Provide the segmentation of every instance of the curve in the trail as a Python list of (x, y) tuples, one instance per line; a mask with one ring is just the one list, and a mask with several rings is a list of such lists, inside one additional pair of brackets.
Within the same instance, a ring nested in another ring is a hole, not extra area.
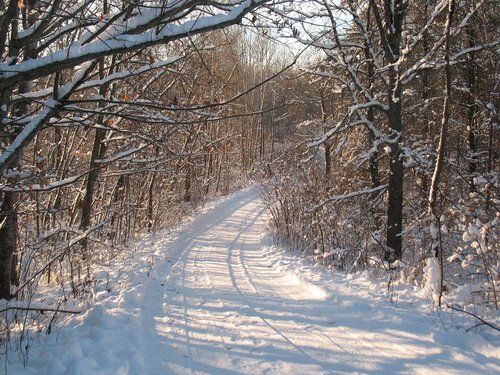
[[(437, 371), (456, 374), (464, 369), (454, 364), (457, 353), (433, 342), (430, 324), (426, 318), (384, 303), (382, 310), (371, 301), (366, 301), (366, 294), (360, 297), (340, 277), (323, 280), (311, 278), (301, 274), (299, 269), (281, 267), (265, 233), (266, 213), (255, 188), (237, 194), (202, 214), (174, 241), (164, 246), (165, 253), (176, 254), (172, 263), (158, 262), (154, 267), (162, 288), (152, 288), (144, 304), (162, 306), (144, 313), (142, 328), (145, 356), (143, 372), (147, 374), (284, 374), (421, 373)], [(481, 373), (473, 363), (466, 370), (471, 373)], [(406, 319), (414, 319), (413, 324), (401, 324)], [(409, 327), (410, 332), (402, 332)]]
[[(166, 318), (169, 324), (161, 329), (171, 340), (175, 349), (168, 353), (168, 373), (301, 373), (328, 374), (341, 371), (350, 372), (355, 349), (340, 340), (330, 339), (321, 327), (309, 320), (304, 311), (308, 303), (325, 301), (327, 293), (323, 288), (300, 280), (296, 275), (285, 274), (272, 267), (268, 254), (270, 245), (265, 234), (265, 212), (255, 190), (248, 190), (199, 218), (182, 239), (184, 250), (166, 278), (166, 288), (171, 291), (164, 302)], [(361, 369), (369, 370), (365, 361), (357, 359)], [(336, 345), (335, 359), (331, 358), (332, 351), (327, 348)]]

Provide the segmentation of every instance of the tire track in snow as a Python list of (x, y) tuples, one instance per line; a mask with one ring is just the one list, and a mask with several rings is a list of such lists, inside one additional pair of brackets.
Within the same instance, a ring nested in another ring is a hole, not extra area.
[[(241, 249), (245, 247), (245, 240), (244, 236), (260, 217), (262, 216), (264, 209), (262, 208), (257, 213), (247, 214), (240, 227), (236, 236), (228, 250), (227, 264), (233, 287), (241, 297), (242, 301), (254, 314), (258, 318), (270, 329), (280, 337), (287, 343), (297, 352), (309, 359), (311, 363), (315, 364), (327, 373), (334, 374), (331, 370), (324, 368), (324, 364), (306, 352), (302, 347), (295, 343), (285, 334), (260, 313), (254, 304), (250, 302), (238, 283), (235, 268), (237, 264), (242, 271), (244, 280), (249, 286), (253, 293), (257, 294), (259, 293), (258, 289), (249, 274), (242, 260)], [(238, 250), (239, 256), (234, 254), (235, 252), (235, 245), (239, 242), (240, 245)], [(236, 264), (232, 261), (233, 256), (237, 259)], [(249, 222), (248, 218), (252, 214), (252, 218)]]
[[(215, 288), (216, 284), (210, 275), (206, 268), (206, 260), (201, 257), (202, 253), (203, 252), (199, 250), (195, 252), (194, 251), (193, 270), (196, 276), (197, 273), (202, 273), (204, 276), (204, 280), (202, 280), (202, 285), (210, 285), (211, 289), (209, 292), (214, 296)], [(221, 333), (222, 329), (216, 324), (217, 320), (216, 319), (212, 319), (207, 322), (210, 326), (214, 328), (220, 340), (220, 342), (225, 349), (231, 348), (230, 346), (226, 341), (223, 334)], [(214, 233), (208, 237), (207, 242), (210, 244), (209, 249), (213, 249), (214, 247), (216, 237)], [(213, 254), (218, 258), (218, 252), (214, 251), (213, 250)], [(200, 279), (195, 276), (195, 279), (199, 285)], [(233, 324), (233, 329), (236, 330), (237, 326)], [(227, 314), (224, 314), (223, 317), (228, 318)]]
[[(380, 370), (380, 367), (373, 361), (365, 356), (354, 347), (346, 343), (342, 338), (337, 335), (328, 335), (319, 325), (309, 322), (305, 325), (297, 322), (294, 324), (301, 324), (309, 339), (312, 333), (315, 339), (329, 346), (335, 345), (350, 357), (344, 360), (353, 360), (360, 364), (361, 367), (368, 367), (367, 370)], [(288, 296), (290, 300), (296, 300), (297, 297), (282, 287), (283, 275), (278, 274), (279, 281), (275, 281), (271, 283), (267, 283), (266, 290), (267, 293), (263, 294), (254, 282), (249, 269), (256, 269), (255, 265), (248, 266), (244, 254), (244, 245), (239, 248), (239, 262), (244, 272), (246, 280), (252, 287), (256, 293), (262, 296), (271, 294), (283, 300), (283, 296)], [(265, 277), (262, 275), (258, 275), (259, 279), (273, 280), (275, 277)], [(271, 271), (274, 269), (260, 265), (256, 265), (262, 269), (266, 269)], [(364, 366), (367, 362), (370, 366)], [(280, 330), (274, 326), (273, 329)], [(282, 293), (277, 293), (278, 289)], [(231, 265), (233, 262), (227, 262)], [(291, 307), (290, 311), (294, 311)], [(242, 245), (245, 244), (243, 240)], [(266, 262), (260, 262), (263, 264)]]
[[(255, 373), (300, 374), (386, 373), (388, 363), (395, 363), (385, 350), (387, 346), (374, 336), (357, 335), (355, 327), (331, 326), (330, 321), (336, 310), (345, 319), (355, 301), (348, 297), (346, 301), (353, 304), (335, 308), (337, 296), (350, 296), (356, 290), (340, 285), (339, 293), (328, 294), (331, 288), (323, 288), (321, 281), (309, 278), (307, 268), (304, 279), (300, 278), (290, 269), (280, 266), (288, 264), (275, 261), (262, 237), (264, 210), (255, 195), (247, 192), (229, 199), (210, 214), (202, 216), (174, 247), (182, 245), (183, 251), (167, 276), (176, 291), (168, 293), (166, 313), (174, 322), (169, 332), (171, 345), (179, 349), (169, 351), (179, 357), (184, 353), (184, 359), (175, 358), (174, 365), (169, 365), (169, 374), (246, 374)], [(395, 346), (397, 358), (416, 358), (410, 347), (403, 353), (406, 340), (402, 339), (400, 348), (398, 340), (389, 340), (388, 345)], [(383, 341), (391, 335), (378, 330)], [(405, 364), (397, 364), (399, 370), (404, 372)]]
[[(325, 344), (332, 344), (339, 347), (344, 352), (352, 358), (349, 359), (362, 363), (367, 359), (362, 357), (362, 354), (339, 337), (327, 335), (321, 327), (313, 323), (308, 323), (303, 329), (309, 333), (312, 333), (309, 327), (310, 327), (319, 334), (313, 336)], [(279, 282), (272, 282), (273, 288), (266, 288), (267, 291), (275, 295), (281, 299), (284, 295), (289, 296), (291, 300), (298, 298), (282, 287)], [(252, 285), (255, 285), (249, 272), (248, 273), (248, 268), (245, 264), (244, 256), (242, 251), (240, 251), (240, 262), (242, 265), (247, 278)], [(276, 293), (276, 289), (278, 289), (283, 293)]]
[[(235, 279), (235, 271), (224, 257), (219, 257), (220, 253), (229, 254), (239, 246), (245, 247), (244, 234), (262, 214), (264, 209), (262, 208), (255, 214), (248, 213), (240, 223), (235, 231), (233, 225), (223, 221), (219, 224), (215, 223), (202, 233), (198, 233), (196, 237), (191, 239), (188, 246), (176, 264), (176, 268), (181, 263), (183, 271), (181, 275), (174, 271), (170, 273), (169, 278), (175, 275), (182, 278), (182, 285), (184, 289), (190, 288), (203, 287), (200, 283), (201, 278), (192, 276), (199, 273), (204, 275), (203, 279), (207, 280), (217, 288), (217, 283), (210, 275), (210, 271), (206, 269), (209, 259), (214, 257), (218, 258), (216, 263), (223, 265), (228, 269), (231, 282), (225, 281), (226, 284), (230, 284), (240, 297), (237, 304), (246, 306), (252, 317), (260, 320), (262, 324), (253, 322), (253, 328), (265, 327), (291, 346), (291, 348), (307, 358), (308, 364), (317, 364), (324, 372), (324, 365), (308, 354), (300, 347), (295, 344), (282, 332), (275, 327), (256, 310), (253, 305), (249, 302), (240, 286), (232, 283)], [(182, 299), (184, 337), (186, 341), (187, 357), (191, 358), (196, 356), (196, 350), (193, 351), (192, 334), (193, 328), (190, 324), (191, 318), (189, 304), (184, 295)], [(207, 249), (207, 244), (199, 238), (214, 231), (220, 235), (226, 232), (235, 237), (218, 241), (229, 246), (223, 249), (215, 248)], [(213, 323), (209, 325), (214, 328), (221, 343), (227, 348), (226, 342), (217, 325)], [(226, 330), (228, 329), (227, 322), (231, 324), (235, 332), (240, 329), (234, 324), (226, 320)], [(211, 250), (212, 257), (207, 257), (207, 250)], [(240, 207), (240, 212), (245, 209), (246, 203)], [(213, 292), (221, 292), (221, 290), (214, 290)], [(230, 219), (232, 215), (229, 215), (226, 220)], [(231, 214), (238, 212), (234, 210)]]
[[(320, 325), (310, 322), (304, 326), (304, 330), (310, 332), (309, 327), (318, 334), (315, 337), (326, 344), (332, 344), (338, 347), (349, 356), (351, 360), (355, 360), (362, 367), (368, 367), (367, 370), (373, 371), (375, 370), (379, 371), (381, 370), (377, 363), (362, 353), (353, 346), (349, 344), (336, 333), (328, 334)], [(297, 300), (297, 295), (291, 293), (283, 287), (283, 275), (279, 275), (281, 282), (272, 282), (273, 288), (267, 287), (266, 290), (280, 298), (287, 295), (289, 300)], [(240, 251), (240, 261), (244, 268), (248, 279), (254, 285), (252, 278), (248, 270), (250, 268), (256, 268), (254, 267), (247, 267), (245, 259), (244, 252)], [(347, 331), (350, 336), (356, 339), (356, 343), (364, 342), (370, 346), (367, 342), (359, 337), (360, 336), (355, 337), (351, 332)], [(383, 355), (391, 356), (385, 352), (383, 352)], [(281, 291), (281, 293), (276, 293), (277, 289)], [(370, 366), (364, 366), (367, 362)], [(376, 349), (377, 351), (382, 352), (382, 351)], [(260, 267), (264, 269), (266, 267)]]
[[(196, 310), (200, 308), (198, 304), (193, 304), (188, 298), (186, 291), (191, 290), (206, 289), (207, 280), (210, 287), (210, 294), (213, 295), (215, 282), (211, 279), (210, 274), (202, 265), (206, 264), (206, 259), (203, 259), (203, 254), (207, 252), (207, 244), (213, 243), (220, 228), (224, 228), (228, 224), (224, 223), (232, 213), (236, 212), (254, 199), (253, 194), (242, 201), (238, 200), (235, 205), (232, 198), (217, 206), (208, 213), (200, 216), (188, 230), (176, 241), (176, 245), (185, 248), (166, 277), (167, 280), (172, 280), (176, 286), (180, 284), (183, 288), (170, 290), (170, 310), (165, 312), (170, 316), (171, 320), (179, 322), (179, 316), (183, 320), (180, 328), (172, 327), (171, 333), (175, 336), (179, 337), (179, 331), (183, 332), (186, 353), (182, 356), (191, 362), (199, 356), (198, 347), (194, 342), (198, 339), (196, 329), (191, 323), (197, 320)], [(203, 321), (208, 332), (208, 326), (213, 327), (220, 342), (224, 347), (228, 347), (219, 327), (212, 322), (217, 321), (212, 317), (211, 322)], [(207, 225), (207, 217), (214, 216), (218, 218)], [(190, 373), (198, 373), (199, 369), (190, 368)], [(182, 268), (182, 272), (176, 272), (177, 268)], [(203, 274), (203, 280), (199, 279), (200, 273)], [(177, 301), (180, 297), (182, 301)]]

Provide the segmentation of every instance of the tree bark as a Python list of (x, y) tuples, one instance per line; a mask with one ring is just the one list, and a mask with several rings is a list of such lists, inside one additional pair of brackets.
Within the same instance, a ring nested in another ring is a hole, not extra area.
[(0, 215), (0, 295), (0, 299), (11, 299), (11, 293), (10, 289), (13, 275), (12, 257), (16, 250), (17, 246), (17, 210), (15, 206), (18, 198), (12, 193), (5, 193), (3, 199)]
[(389, 175), (388, 198), (387, 221), (386, 243), (387, 247), (385, 255), (386, 260), (391, 262), (402, 258), (402, 238), (403, 216), (403, 192), (404, 170), (402, 155), (399, 142), (402, 129), (401, 109), (401, 105), (397, 103), (391, 103), (389, 111), (389, 125), (393, 133), (391, 141), (389, 158), (390, 160)]
[(82, 202), (82, 213), (80, 225), (80, 229), (86, 229), (89, 227), (92, 210), (92, 205), (95, 187), (99, 174), (99, 167), (96, 161), (104, 155), (105, 147), (103, 147), (102, 142), (104, 139), (105, 133), (104, 129), (98, 128), (95, 133), (91, 158), (89, 165), (89, 172), (86, 183), (85, 195)]
[(391, 129), (390, 143), (388, 200), (387, 221), (386, 244), (385, 260), (391, 262), (402, 258), (402, 238), (403, 216), (403, 191), (404, 169), (400, 144), (403, 129), (402, 118), (402, 98), (401, 85), (399, 80), (396, 62), (399, 57), (402, 31), (402, 26), (404, 15), (404, 0), (385, 0), (384, 3), (386, 35), (386, 46), (385, 50), (386, 57), (391, 63), (389, 70), (389, 85), (388, 89), (389, 107), (387, 115), (389, 128)]
[[(152, 171), (151, 176), (151, 178), (148, 190), (148, 195), (147, 222), (148, 232), (151, 233), (153, 229), (154, 223), (153, 211), (154, 207), (154, 188), (156, 181), (157, 172), (156, 168)], [(155, 150), (156, 157), (158, 158), (159, 154), (159, 147), (157, 146)]]
[[(85, 230), (90, 226), (94, 193), (100, 170), (100, 166), (98, 165), (97, 160), (103, 157), (105, 153), (105, 146), (103, 142), (106, 134), (106, 130), (102, 128), (97, 128), (95, 134), (89, 167), (89, 172), (87, 177), (85, 194), (82, 203), (82, 211), (80, 225), (80, 229)], [(104, 79), (104, 59), (99, 60), (99, 75), (100, 79)], [(99, 95), (104, 96), (108, 88), (108, 85), (102, 85), (99, 90)], [(85, 237), (80, 243), (84, 251), (87, 247), (87, 240)], [(97, 124), (102, 124), (104, 121), (104, 115), (100, 114), (97, 119)]]

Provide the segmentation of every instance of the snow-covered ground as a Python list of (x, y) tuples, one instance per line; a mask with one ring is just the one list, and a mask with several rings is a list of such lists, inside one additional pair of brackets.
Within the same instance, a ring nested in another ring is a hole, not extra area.
[(41, 335), (30, 351), (28, 368), (16, 363), (16, 355), (12, 352), (7, 374), (72, 374), (270, 374), (423, 373), (500, 374), (500, 339), (492, 333), (473, 334), (453, 328), (465, 324), (464, 317), (445, 312), (437, 313), (429, 307), (428, 300), (402, 284), (390, 303), (384, 287), (364, 275), (348, 276), (323, 270), (275, 247), (265, 232), (265, 210), (261, 205), (256, 189), (248, 189), (206, 207), (197, 217), (186, 222), (172, 233), (144, 238), (137, 243), (135, 251), (123, 261), (116, 262), (115, 276), (97, 290), (94, 306), (84, 313), (71, 318), (64, 328), (50, 335)]

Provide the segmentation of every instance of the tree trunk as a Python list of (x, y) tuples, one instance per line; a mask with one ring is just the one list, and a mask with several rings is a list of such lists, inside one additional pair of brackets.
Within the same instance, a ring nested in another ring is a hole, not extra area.
[[(105, 152), (105, 145), (102, 143), (106, 134), (106, 130), (102, 128), (97, 128), (95, 134), (89, 167), (89, 172), (87, 177), (85, 194), (82, 203), (82, 212), (80, 225), (80, 229), (85, 230), (89, 227), (91, 222), (92, 206), (95, 188), (98, 178), (100, 170), (100, 167), (96, 161), (104, 156)], [(105, 74), (104, 71), (104, 59), (99, 60), (99, 75), (100, 79), (104, 79)], [(99, 90), (99, 95), (104, 96), (108, 88), (108, 85), (102, 85)], [(97, 118), (97, 123), (102, 124), (106, 118), (101, 113)], [(80, 243), (85, 252), (87, 246), (87, 240), (85, 237)], [(113, 60), (112, 67), (114, 62), (114, 56)], [(103, 107), (106, 104), (102, 103)]]
[(99, 167), (96, 161), (104, 155), (104, 151), (105, 149), (102, 144), (105, 134), (105, 130), (100, 128), (96, 130), (94, 139), (93, 146), (89, 168), (89, 172), (86, 183), (85, 195), (82, 202), (82, 213), (80, 225), (80, 229), (86, 229), (89, 227), (92, 210), (92, 205), (95, 187), (99, 174)]
[[(475, 101), (476, 97), (475, 93), (476, 89), (476, 75), (474, 66), (475, 62), (475, 53), (471, 52), (469, 56), (469, 62), (467, 68), (468, 103), (467, 104), (468, 108), (467, 119), (467, 136), (469, 152), (469, 171), (470, 177), (469, 184), (471, 192), (475, 192), (474, 178), (478, 168), (477, 155), (477, 141), (475, 123), (475, 119), (476, 105)], [(467, 27), (466, 32), (470, 48), (474, 47), (475, 38), (474, 31), (470, 23)]]
[[(390, 156), (388, 198), (386, 244), (385, 260), (391, 262), (402, 258), (402, 233), (403, 211), (403, 189), (404, 169), (400, 144), (403, 129), (402, 118), (402, 98), (401, 87), (396, 66), (391, 65), (389, 69), (389, 85), (388, 96), (389, 100), (388, 119), (388, 125), (391, 130), (390, 143)], [(399, 58), (401, 37), (402, 33), (402, 26), (404, 15), (404, 0), (384, 0), (384, 7), (387, 33), (386, 35), (387, 41), (386, 56), (392, 64)]]
[(389, 125), (393, 133), (389, 156), (390, 160), (389, 175), (388, 198), (387, 223), (386, 243), (387, 247), (385, 255), (386, 260), (391, 262), (402, 258), (402, 233), (403, 211), (403, 191), (404, 169), (400, 144), (400, 134), (402, 130), (401, 107), (400, 102), (394, 102), (390, 104), (389, 115)]
[[(16, 254), (17, 248), (17, 209), (19, 202), (19, 194), (14, 192), (4, 192), (0, 215), (0, 298), (11, 299), (11, 294), (10, 289), (12, 284), (16, 284), (18, 280), (17, 258)], [(11, 29), (13, 41), (9, 50), (9, 54), (14, 60), (24, 48), (24, 61), (37, 57), (31, 44), (22, 46), (17, 43), (17, 38), (18, 20), (12, 17)], [(29, 115), (29, 101), (21, 100), (13, 105), (12, 111), (15, 117), (22, 118)], [(22, 131), (21, 127), (13, 127), (9, 126), (3, 134), (10, 144), (14, 142), (18, 134)], [(0, 111), (0, 121), (8, 113), (3, 113), (8, 106), (10, 93), (9, 90), (1, 93), (1, 100), (2, 108)], [(28, 80), (19, 83), (18, 92), (20, 94), (31, 92), (32, 81)], [(14, 170), (18, 167), (19, 161), (19, 155), (17, 154), (8, 165), (9, 169)], [(34, 20), (30, 17), (27, 17), (25, 27), (33, 24)], [(15, 185), (15, 180), (11, 182)]]
[(156, 172), (153, 172), (151, 178), (148, 191), (148, 203), (147, 220), (148, 232), (150, 233), (152, 232), (153, 224), (153, 214), (154, 196), (153, 194), (154, 190), (154, 186), (156, 178)]
[[(380, 180), (378, 168), (378, 153), (376, 150), (370, 154), (369, 159), (369, 167), (371, 183), (372, 188), (376, 188), (380, 186)], [(374, 84), (375, 69), (374, 62), (371, 60), (370, 49), (368, 45), (365, 45), (364, 51), (366, 60), (368, 65), (367, 69), (368, 77), (368, 85), (371, 90)], [(371, 26), (371, 10), (373, 3), (368, 4), (366, 20), (367, 18), (367, 30), (370, 30)], [(375, 137), (372, 130), (368, 128), (368, 144), (371, 149), (375, 142)], [(367, 111), (367, 119), (372, 125), (374, 121), (374, 108), (370, 107)], [(372, 199), (375, 199), (379, 194), (378, 192), (372, 195)]]
[(13, 270), (12, 259), (17, 247), (17, 211), (15, 206), (17, 201), (17, 197), (16, 194), (10, 193), (4, 193), (0, 216), (0, 299), (11, 299), (11, 293), (10, 289), (13, 276)]
[[(156, 181), (157, 172), (155, 167), (151, 175), (151, 179), (148, 190), (148, 199), (147, 218), (147, 222), (148, 232), (151, 233), (153, 229), (154, 220), (153, 216), (154, 200), (154, 188)], [(157, 146), (155, 150), (155, 155), (157, 159), (159, 155), (159, 147)]]
[(448, 14), (446, 23), (445, 56), (445, 82), (446, 92), (444, 100), (443, 112), (441, 126), (439, 144), (437, 152), (438, 154), (431, 183), (429, 195), (429, 213), (431, 216), (432, 249), (434, 257), (439, 258), (440, 268), (440, 279), (439, 306), (441, 306), (441, 300), (443, 288), (443, 255), (441, 235), (441, 216), (437, 209), (437, 192), (445, 158), (448, 131), (450, 100), (452, 84), (451, 80), (450, 57), (450, 33), (451, 23), (454, 11), (454, 0), (449, 0), (448, 9)]
[[(332, 162), (331, 153), (331, 145), (329, 141), (328, 140), (323, 143), (323, 144), (325, 156), (325, 176), (328, 180), (329, 176), (330, 178)], [(320, 95), (321, 113), (322, 123), (324, 124), (323, 131), (326, 131), (325, 125), (327, 120), (326, 104), (326, 100), (323, 89), (322, 91), (321, 89)]]
[(192, 197), (191, 192), (191, 166), (188, 161), (185, 165), (186, 172), (184, 182), (184, 201), (186, 202), (190, 202)]
[[(424, 120), (424, 126), (421, 127), (423, 132), (422, 137), (433, 143), (434, 137), (434, 132), (431, 119), (429, 115), (428, 103), (429, 95), (429, 71), (424, 69), (422, 72), (422, 83), (423, 87), (422, 98), (424, 105), (424, 112), (423, 116)], [(429, 180), (426, 169), (421, 172), (421, 188), (423, 192), (423, 198), (426, 199), (428, 195), (429, 184)], [(423, 49), (423, 56), (427, 55), (429, 48), (429, 35), (428, 31), (424, 31), (422, 43)], [(424, 1), (424, 15), (423, 19), (426, 20), (428, 19), (429, 11), (428, 7), (429, 7), (428, 1)]]
[[(189, 133), (186, 138), (185, 143), (183, 147), (182, 153), (189, 153), (185, 162), (183, 169), (185, 169), (184, 184), (184, 189), (183, 200), (186, 202), (190, 202), (192, 198), (191, 189), (191, 180), (192, 176), (191, 175), (192, 171), (191, 164), (191, 153), (188, 147), (191, 145), (192, 137), (191, 133)], [(193, 145), (194, 143), (196, 141), (193, 141)]]

